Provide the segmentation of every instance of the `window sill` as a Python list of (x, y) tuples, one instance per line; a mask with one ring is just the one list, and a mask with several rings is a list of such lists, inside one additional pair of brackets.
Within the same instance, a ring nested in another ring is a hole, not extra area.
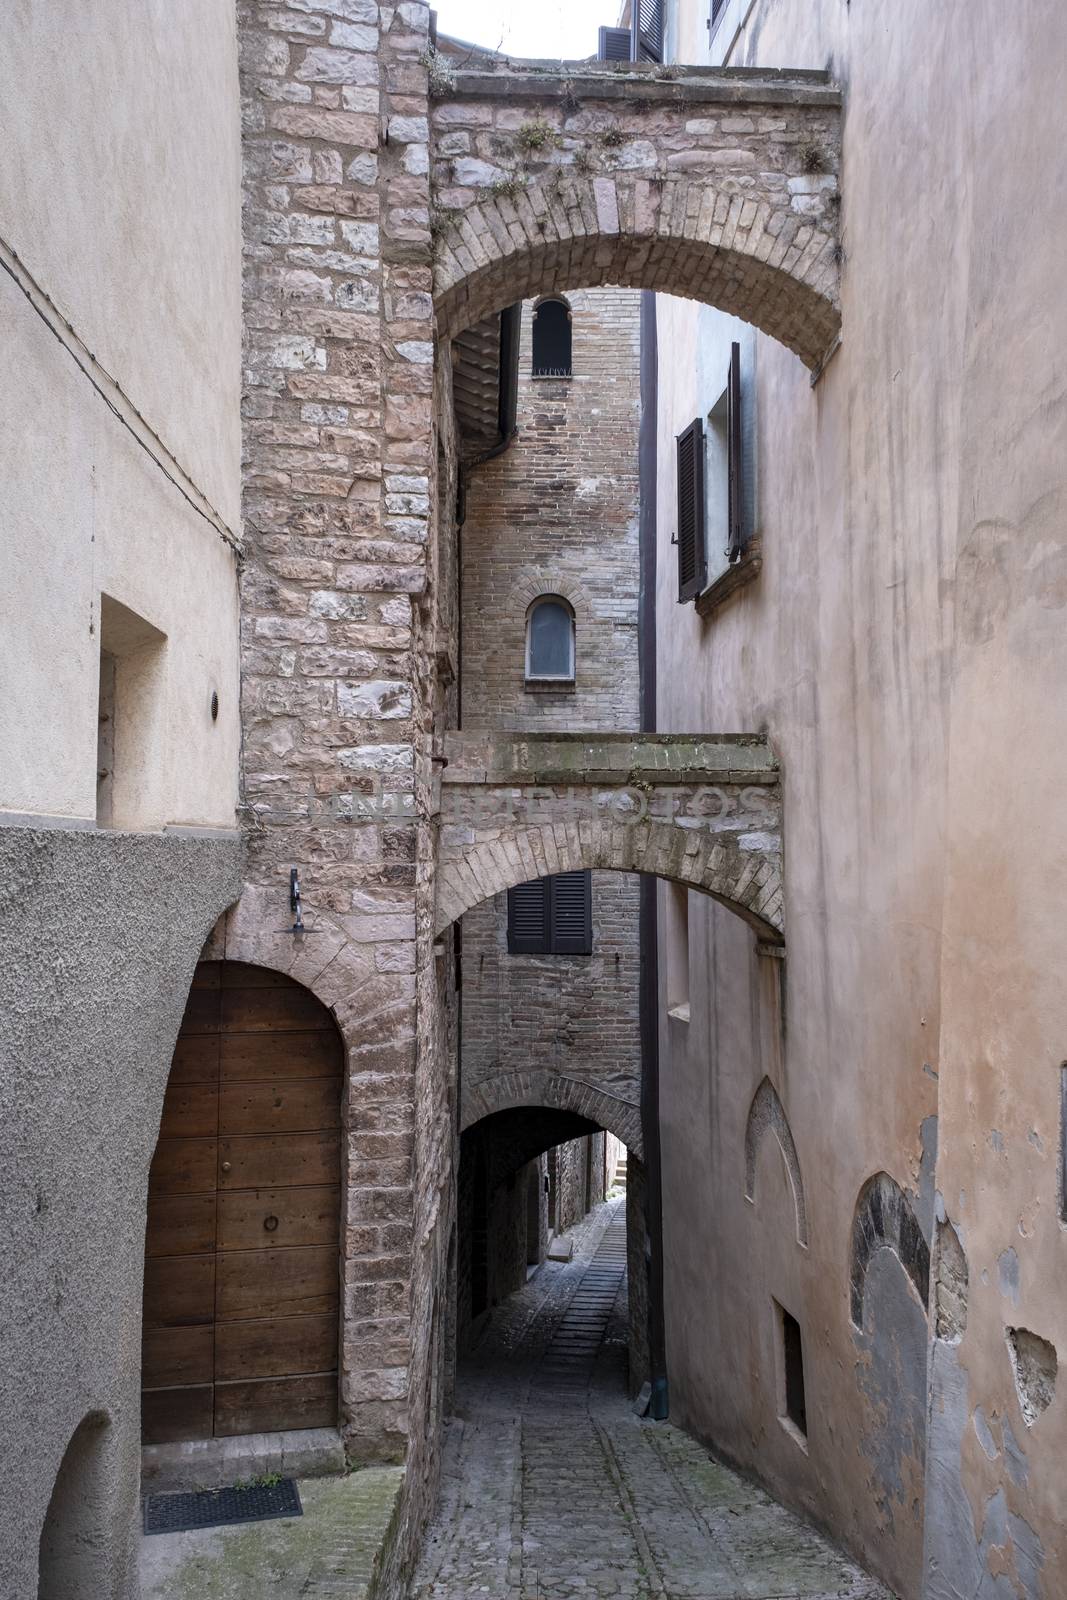
[(688, 1025), (690, 1022), (690, 1002), (684, 1003), (668, 1008), (668, 1017), (679, 1022), (683, 1022)]
[(760, 538), (754, 537), (747, 543), (739, 561), (730, 567), (696, 598), (696, 613), (705, 618), (711, 616), (730, 598), (738, 591), (759, 576), (762, 568), (762, 547)]
[(526, 679), (523, 684), (526, 691), (534, 693), (559, 692), (574, 693), (576, 688), (575, 680), (551, 679)]

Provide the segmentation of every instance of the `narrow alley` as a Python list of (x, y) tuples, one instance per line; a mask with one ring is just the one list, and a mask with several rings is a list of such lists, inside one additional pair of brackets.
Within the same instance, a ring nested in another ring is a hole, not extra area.
[(575, 1232), (575, 1255), (569, 1264), (551, 1262), (496, 1310), (480, 1347), (459, 1367), (455, 1415), (448, 1426), (440, 1503), (410, 1600), (586, 1600), (593, 1596), (659, 1596), (706, 1600), (882, 1600), (888, 1592), (767, 1495), (711, 1458), (698, 1444), (668, 1424), (638, 1421), (626, 1396), (625, 1202), (613, 1198), (597, 1208)]

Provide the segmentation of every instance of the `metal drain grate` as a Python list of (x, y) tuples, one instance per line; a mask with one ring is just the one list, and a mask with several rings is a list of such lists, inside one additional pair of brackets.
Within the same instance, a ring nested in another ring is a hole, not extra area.
[(267, 1484), (254, 1484), (210, 1490), (149, 1495), (144, 1500), (144, 1531), (146, 1535), (169, 1533), (303, 1515), (297, 1486), (292, 1479), (286, 1478)]

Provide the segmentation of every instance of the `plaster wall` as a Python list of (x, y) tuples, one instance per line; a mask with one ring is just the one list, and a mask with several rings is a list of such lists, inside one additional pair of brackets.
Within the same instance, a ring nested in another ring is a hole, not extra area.
[[(700, 363), (730, 331), (717, 313), (660, 298), (659, 728), (766, 728), (784, 769), (786, 959), (779, 989), (747, 930), (720, 908), (689, 897), (690, 1020), (664, 1016), (661, 1027), (667, 1337), (673, 1418), (704, 1435), (842, 1538), (901, 1595), (1054, 1596), (1064, 1557), (1059, 1399), (1027, 1426), (1007, 1349), (1006, 1328), (1021, 1325), (1062, 1349), (1067, 1327), (1051, 1288), (1061, 1274), (1056, 1162), (1063, 1005), (1048, 955), (1058, 900), (1060, 751), (1044, 732), (1067, 675), (1059, 618), (1064, 527), (1062, 300), (1056, 287), (1066, 239), (1042, 86), (1067, 42), (1063, 15), (1049, 4), (1031, 8), (1006, 39), (1002, 14), (983, 4), (962, 18), (916, 3), (893, 9), (756, 0), (729, 56), (734, 65), (830, 67), (845, 87), (842, 344), (814, 388), (797, 361), (760, 334), (754, 347), (762, 574), (706, 621), (675, 601), (674, 436), (712, 401)], [(924, 1383), (922, 1306), (890, 1250), (877, 1252), (866, 1275), (862, 1328), (849, 1319), (850, 1229), (860, 1187), (879, 1170), (900, 1183), (928, 1242), (933, 1222), (935, 1204), (961, 1230), (972, 1298), (963, 1342), (935, 1341), (928, 1444), (915, 1421)], [(805, 1186), (808, 1244), (797, 1242), (793, 1191), (778, 1141), (760, 1142), (753, 1199), (744, 1194), (747, 1108), (765, 1075), (780, 1094)], [(804, 1341), (809, 1428), (806, 1451), (779, 1423), (773, 1299), (798, 1318)], [(682, 3), (676, 20), (679, 58), (707, 60), (706, 7)]]
[(0, 872), (18, 916), (10, 918), (5, 951), (4, 1004), (0, 1009), (0, 1201), (6, 1236), (1, 1315), (6, 1332), (0, 1384), (5, 1468), (20, 1487), (0, 1508), (0, 1594), (29, 1599), (37, 1594), (39, 1544), (60, 1466), (80, 1425), (90, 1418), (67, 1458), (42, 1555), (50, 1571), (61, 1573), (76, 1559), (78, 1592), (105, 1600), (129, 1600), (136, 1592), (133, 1570), (140, 1461), (140, 1346), (145, 1212), (148, 1177), (173, 1050), (196, 960), (213, 923), (240, 888), (240, 849), (236, 838), (195, 839), (62, 829), (34, 830), (0, 827)]
[(235, 7), (227, 0), (147, 0), (13, 0), (5, 9), (5, 46), (0, 64), (0, 103), (4, 108), (5, 159), (0, 177), (0, 236), (40, 282), (104, 367), (113, 375), (232, 528), (239, 518), (240, 140)]
[[(239, 527), (240, 207), (235, 25), (232, 9), (220, 0), (170, 7), (113, 0), (94, 8), (45, 2), (14, 6), (0, 68), (6, 158), (0, 176), (0, 258), (8, 269), (29, 272), (43, 296), (37, 310), (8, 271), (0, 275), (0, 320), (9, 375), (0, 403), (0, 542), (4, 564), (2, 652), (6, 693), (0, 706), (0, 738), (5, 754), (0, 809), (91, 823), (97, 816), (98, 698), (103, 594), (125, 606), (161, 635), (151, 673), (139, 705), (121, 702), (114, 762), (128, 780), (117, 793), (115, 826), (233, 826), (239, 750), (236, 551), (190, 500), (197, 497), (233, 535)], [(120, 386), (119, 410), (145, 434), (140, 444), (97, 387)]]

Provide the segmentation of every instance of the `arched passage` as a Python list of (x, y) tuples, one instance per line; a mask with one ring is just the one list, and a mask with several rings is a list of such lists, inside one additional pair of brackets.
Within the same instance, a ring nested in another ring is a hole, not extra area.
[(330, 1425), (337, 1420), (342, 1043), (331, 1013), (309, 990), (280, 972), (239, 962), (204, 961), (197, 968), (174, 1055), (149, 1182), (146, 1237), (141, 1427), (148, 1443)]
[(87, 1595), (103, 1596), (109, 1592), (108, 1581), (117, 1552), (108, 1549), (106, 1499), (108, 1475), (104, 1467), (109, 1421), (102, 1413), (94, 1412), (83, 1418), (67, 1445), (55, 1481), (40, 1538), (37, 1600), (83, 1600)]
[(592, 1085), (572, 1078), (529, 1072), (499, 1074), (476, 1085), (464, 1095), (461, 1112), (461, 1131), (465, 1130), (486, 1117), (519, 1107), (540, 1106), (572, 1115), (613, 1134), (638, 1158), (644, 1156), (639, 1106)]

